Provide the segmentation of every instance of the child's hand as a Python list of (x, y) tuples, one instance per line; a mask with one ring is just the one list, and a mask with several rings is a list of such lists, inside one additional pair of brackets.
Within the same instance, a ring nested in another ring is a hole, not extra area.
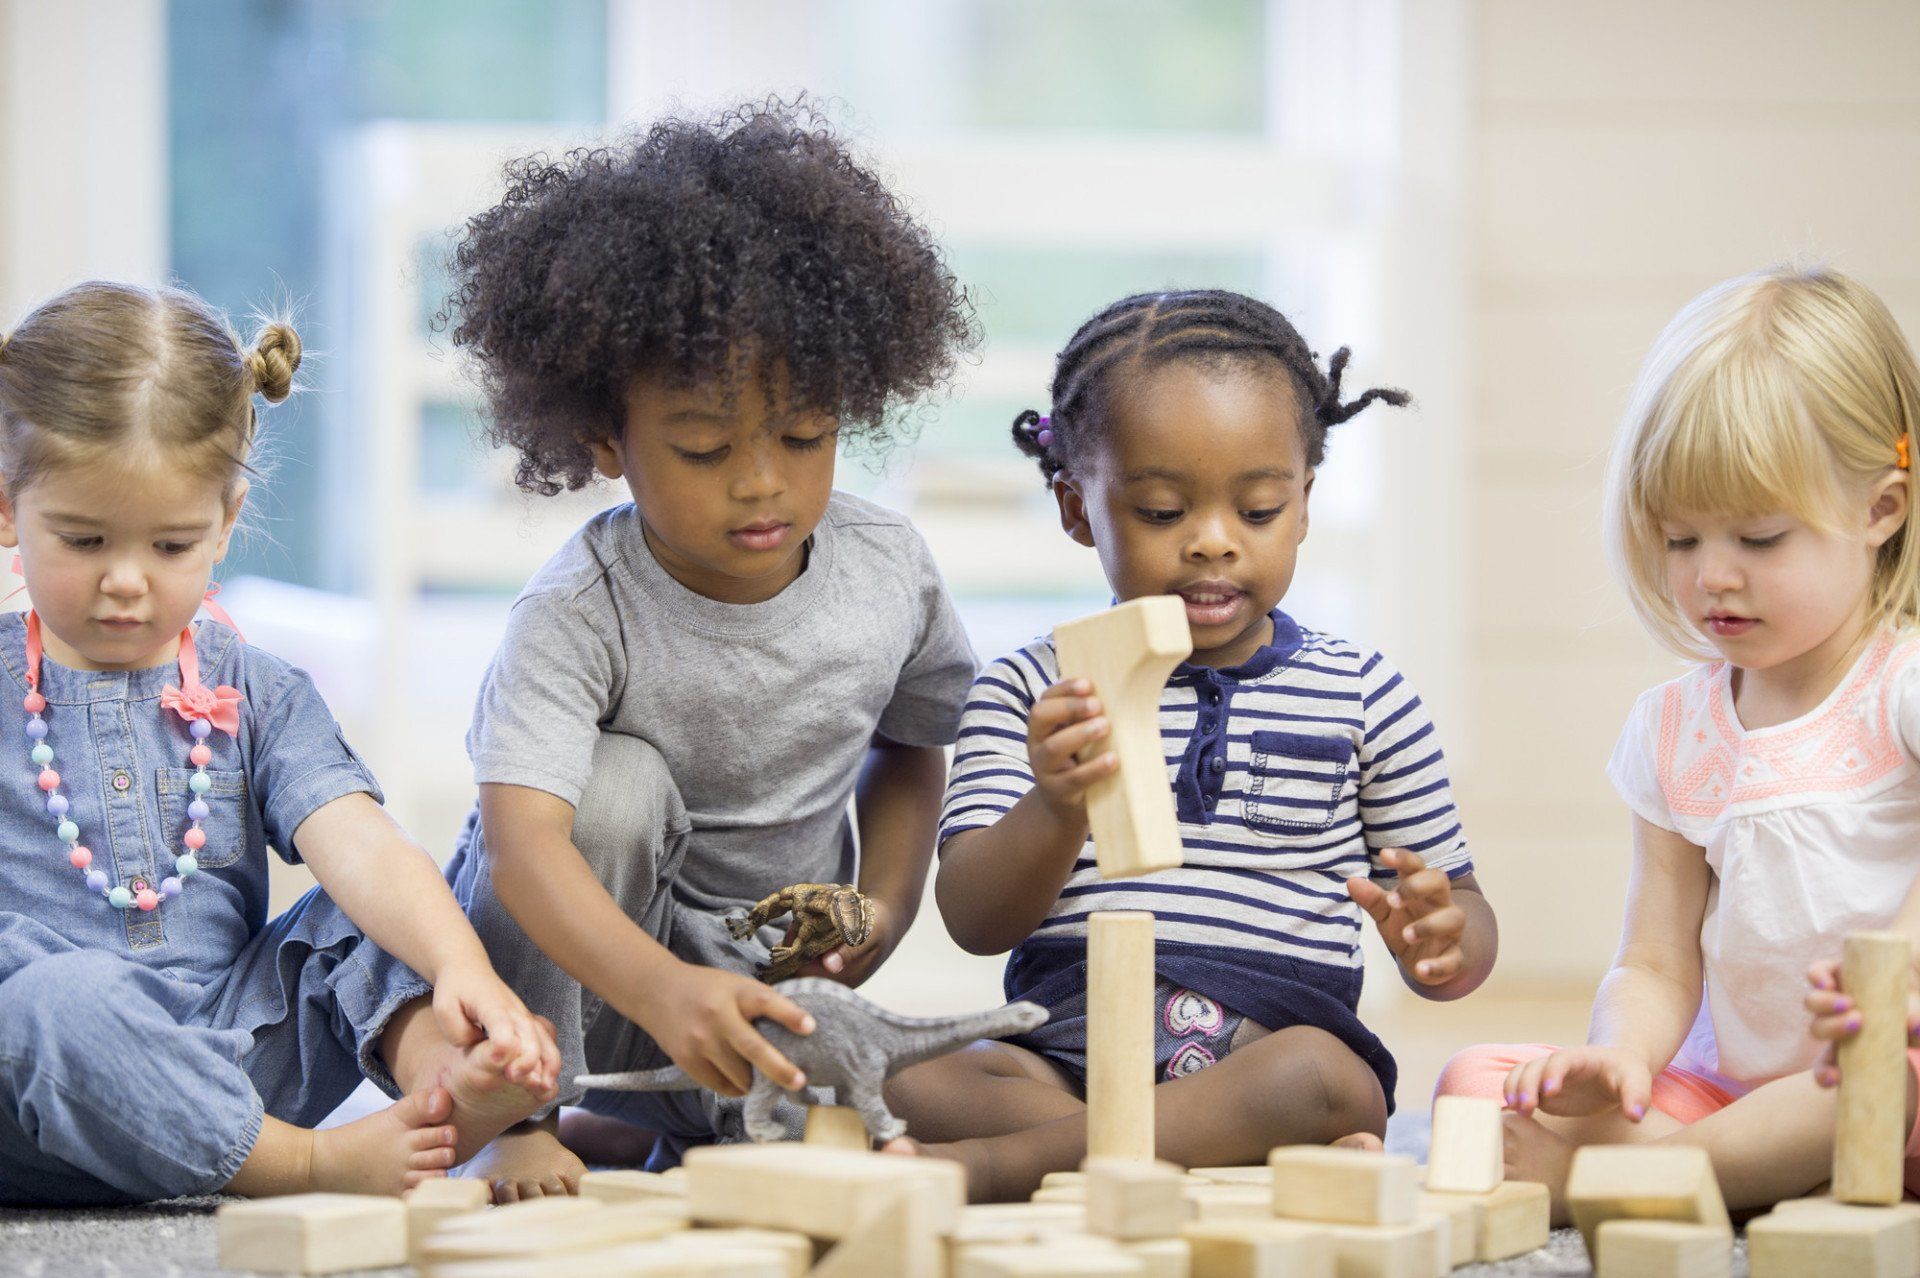
[(1110, 749), (1083, 763), (1076, 759), (1079, 752), (1107, 737), (1110, 725), (1088, 679), (1063, 680), (1049, 687), (1034, 705), (1028, 720), (1027, 750), (1038, 793), (1050, 809), (1070, 822), (1084, 821), (1085, 792), (1092, 784), (1116, 772), (1119, 757)]
[(505, 1045), (512, 1053), (504, 1072), (508, 1080), (537, 1093), (547, 1094), (555, 1089), (562, 1060), (549, 1023), (534, 1015), (486, 962), (471, 964), (448, 964), (440, 970), (433, 990), (432, 1005), (435, 1017), (449, 1042), (464, 1048), (484, 1038)]
[(1374, 921), (1386, 945), (1404, 969), (1423, 985), (1441, 985), (1460, 973), (1464, 960), (1459, 943), (1467, 923), (1465, 912), (1454, 903), (1450, 881), (1444, 871), (1429, 869), (1417, 854), (1400, 848), (1383, 850), (1381, 860), (1398, 875), (1399, 884), (1391, 894), (1367, 878), (1358, 877), (1347, 880), (1348, 893)]
[[(1842, 993), (1842, 966), (1840, 960), (1825, 960), (1811, 965), (1807, 974), (1812, 990), (1805, 998), (1804, 1005), (1812, 1017), (1811, 1032), (1815, 1039), (1827, 1042), (1828, 1046), (1813, 1071), (1816, 1082), (1823, 1087), (1834, 1087), (1840, 1079), (1837, 1051), (1839, 1044), (1855, 1036), (1862, 1027), (1862, 1014), (1850, 998)], [(1920, 1003), (1910, 988), (1907, 1025), (1909, 1046), (1920, 1045)]]
[[(843, 943), (798, 968), (795, 977), (820, 977), (836, 980), (850, 987), (857, 987), (892, 949), (897, 940), (894, 936), (891, 907), (879, 897), (868, 897), (873, 909), (873, 925), (865, 943), (857, 948)], [(797, 924), (790, 922), (784, 944), (791, 944), (798, 930)]]
[(1503, 1087), (1506, 1107), (1525, 1116), (1537, 1111), (1563, 1117), (1590, 1116), (1618, 1106), (1628, 1119), (1637, 1123), (1643, 1118), (1651, 1098), (1652, 1075), (1645, 1060), (1618, 1048), (1590, 1046), (1560, 1050), (1517, 1066), (1509, 1074)]
[(794, 1092), (805, 1085), (805, 1075), (754, 1028), (753, 1020), (767, 1016), (797, 1034), (811, 1033), (816, 1021), (805, 1009), (756, 980), (736, 973), (682, 962), (671, 970), (648, 1003), (645, 1027), (671, 1060), (701, 1085), (726, 1096), (742, 1096), (751, 1085), (755, 1067), (784, 1089)]

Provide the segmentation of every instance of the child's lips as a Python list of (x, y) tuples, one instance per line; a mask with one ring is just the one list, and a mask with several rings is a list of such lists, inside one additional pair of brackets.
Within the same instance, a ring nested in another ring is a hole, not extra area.
[(1204, 627), (1221, 625), (1233, 620), (1247, 594), (1237, 588), (1221, 584), (1208, 584), (1185, 588), (1177, 592), (1184, 602), (1190, 626)]
[(729, 531), (729, 538), (737, 547), (752, 551), (767, 551), (775, 548), (784, 542), (791, 528), (790, 524), (772, 521), (755, 521), (757, 522)]
[(1730, 615), (1710, 615), (1707, 619), (1707, 626), (1710, 632), (1717, 637), (1735, 637), (1746, 634), (1758, 623), (1756, 619)]

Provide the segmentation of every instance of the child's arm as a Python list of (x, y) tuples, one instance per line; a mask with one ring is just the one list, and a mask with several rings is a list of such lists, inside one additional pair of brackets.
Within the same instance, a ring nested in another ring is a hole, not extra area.
[(950, 934), (968, 952), (985, 955), (1004, 952), (1029, 936), (1044, 920), (1058, 898), (1089, 835), (1084, 793), (1093, 783), (1116, 770), (1119, 759), (1110, 749), (1083, 763), (1076, 760), (1078, 752), (1106, 738), (1109, 725), (1087, 679), (1056, 682), (1034, 703), (1027, 724), (1027, 751), (1035, 784), (990, 826), (957, 832), (944, 843), (935, 885), (937, 903)]
[(752, 1020), (765, 1015), (801, 1034), (812, 1032), (813, 1018), (793, 1002), (745, 975), (686, 963), (670, 953), (620, 909), (571, 840), (575, 808), (557, 796), (530, 787), (491, 783), (480, 785), (480, 809), (497, 897), (532, 941), (559, 966), (652, 1036), (671, 1059), (702, 1085), (731, 1096), (745, 1094), (754, 1066), (790, 1091), (804, 1086), (804, 1075), (753, 1027)]
[(945, 751), (940, 747), (907, 746), (876, 734), (858, 783), (856, 802), (860, 850), (859, 889), (873, 902), (875, 918), (872, 938), (856, 950), (842, 945), (799, 969), (798, 975), (823, 975), (857, 987), (894, 951), (917, 915), (932, 854), (945, 778)]
[(515, 1054), (506, 1071), (509, 1078), (543, 1091), (556, 1085), (561, 1060), (553, 1038), (494, 971), (482, 945), (433, 860), (368, 793), (356, 792), (334, 799), (312, 812), (294, 831), (293, 845), (327, 894), (374, 943), (401, 960), (432, 985), (435, 1016), (450, 1042), (464, 1047), (483, 1036), (507, 1046)]
[(1698, 1014), (1703, 981), (1699, 937), (1713, 875), (1703, 850), (1681, 835), (1634, 816), (1635, 854), (1620, 951), (1595, 996), (1587, 1048), (1560, 1051), (1515, 1068), (1507, 1081), (1508, 1102), (1523, 1115), (1537, 1109), (1559, 1115), (1589, 1115), (1616, 1105), (1637, 1122), (1650, 1102), (1652, 1078), (1669, 1065)]

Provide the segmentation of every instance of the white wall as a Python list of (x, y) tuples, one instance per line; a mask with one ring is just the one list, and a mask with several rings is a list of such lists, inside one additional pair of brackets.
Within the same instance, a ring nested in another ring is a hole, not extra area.
[(1457, 779), (1486, 885), (1503, 923), (1502, 985), (1592, 985), (1613, 952), (1628, 866), (1628, 817), (1604, 778), (1604, 765), (1634, 695), (1678, 669), (1639, 630), (1601, 560), (1599, 506), (1604, 456), (1639, 360), (1663, 323), (1688, 298), (1717, 279), (1798, 254), (1815, 254), (1857, 274), (1884, 296), (1913, 338), (1920, 330), (1920, 8), (1904, 0), (1705, 0), (1592, 3), (1478, 0), (1474, 17), (1472, 404), (1468, 551), (1475, 580), (1467, 596), (1471, 761)]

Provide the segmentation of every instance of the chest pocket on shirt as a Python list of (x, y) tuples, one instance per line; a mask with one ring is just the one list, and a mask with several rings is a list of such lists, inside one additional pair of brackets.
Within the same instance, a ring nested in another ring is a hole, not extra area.
[(1356, 750), (1351, 738), (1272, 731), (1255, 731), (1252, 735), (1252, 751), (1244, 813), (1245, 824), (1255, 829), (1288, 835), (1326, 830), (1331, 824)]
[[(206, 797), (210, 814), (200, 823), (207, 840), (195, 855), (201, 869), (215, 869), (234, 864), (245, 851), (247, 790), (244, 772), (207, 769), (211, 784)], [(188, 780), (196, 770), (189, 768), (163, 768), (156, 770), (161, 826), (160, 836), (167, 856), (156, 858), (162, 874), (170, 873), (171, 859), (188, 850), (181, 839), (192, 823), (186, 810), (194, 797)]]

